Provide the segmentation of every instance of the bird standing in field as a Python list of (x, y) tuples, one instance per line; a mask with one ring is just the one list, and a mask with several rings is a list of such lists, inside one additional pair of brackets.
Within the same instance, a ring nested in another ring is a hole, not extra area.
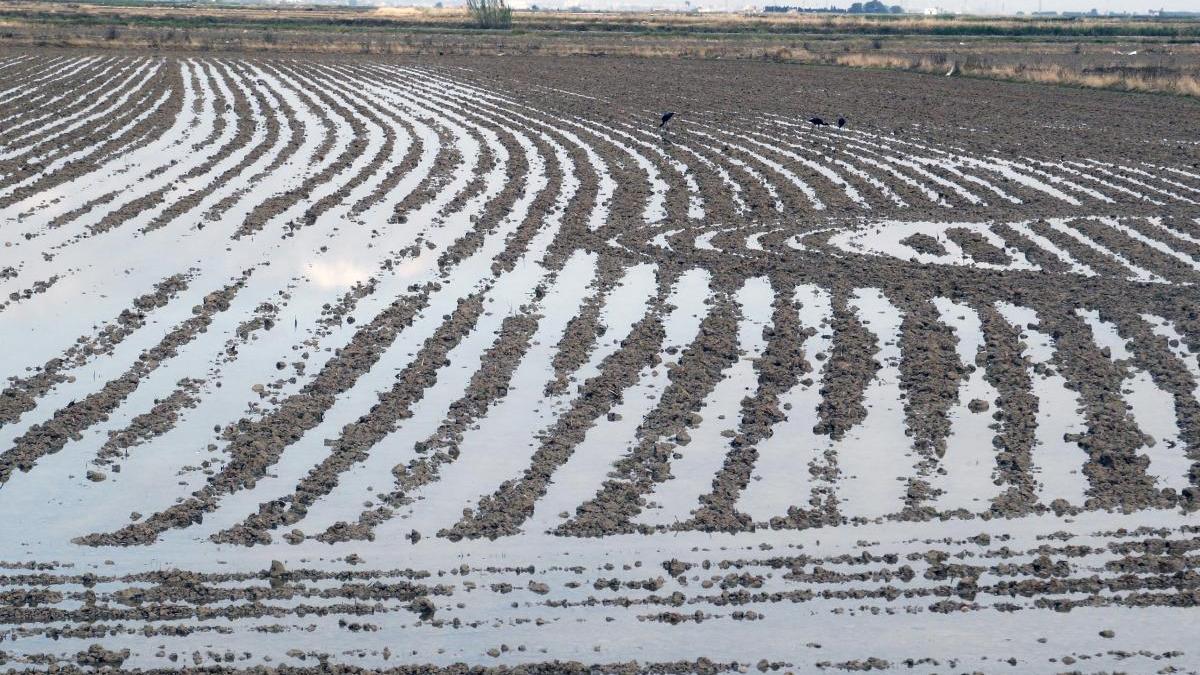
[(669, 124), (674, 117), (676, 113), (668, 111), (662, 114), (659, 129), (660, 137), (663, 144), (666, 145), (671, 143), (669, 136), (670, 136), (670, 128)]
[(829, 123), (824, 121), (821, 117), (811, 117), (808, 121), (815, 126), (829, 126)]
[(840, 116), (839, 117), (837, 121), (837, 126), (838, 128), (842, 128), (844, 127), (846, 123), (846, 119), (844, 117)]

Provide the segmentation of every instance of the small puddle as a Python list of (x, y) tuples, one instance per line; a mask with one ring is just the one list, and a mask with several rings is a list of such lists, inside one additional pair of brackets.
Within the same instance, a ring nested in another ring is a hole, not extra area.
[(914, 453), (907, 438), (899, 368), (901, 352), (899, 344), (902, 320), (901, 312), (876, 288), (860, 288), (855, 290), (851, 303), (864, 327), (876, 336), (880, 350), (873, 356), (882, 366), (864, 393), (864, 404), (868, 412), (862, 423), (849, 430), (844, 437), (834, 443), (840, 476), (836, 489), (841, 515), (846, 518), (872, 520), (897, 512), (903, 508), (906, 489), (905, 480), (915, 474)]
[[(1089, 456), (1078, 444), (1065, 440), (1064, 435), (1086, 432), (1086, 423), (1082, 415), (1078, 395), (1067, 387), (1066, 379), (1059, 374), (1043, 376), (1030, 369), (1034, 395), (1038, 400), (1036, 440), (1032, 453), (1033, 472), (1039, 481), (1038, 494), (1041, 504), (1048, 505), (1059, 498), (1074, 506), (1081, 506), (1085, 503), (1089, 482), (1082, 470)], [(1054, 342), (1049, 335), (1029, 327), (1038, 325), (1037, 313), (1031, 309), (1000, 302), (995, 307), (1007, 321), (1021, 331), (1026, 347), (1023, 353), (1034, 364), (1052, 368), (1055, 351)]]
[[(995, 388), (986, 381), (984, 367), (975, 367), (958, 389), (958, 401), (949, 411), (951, 426), (944, 457), (938, 462), (940, 470), (929, 479), (932, 486), (943, 491), (936, 501), (937, 509), (946, 511), (960, 509), (976, 513), (986, 511), (997, 490), (993, 480), (996, 466), (995, 451), (992, 441), (995, 433), (990, 427), (994, 422), (991, 411), (973, 412), (969, 407), (972, 400), (983, 400), (993, 407), (999, 395)], [(956, 350), (963, 366), (974, 367), (976, 355), (983, 347), (984, 342), (981, 322), (977, 313), (970, 307), (942, 297), (932, 299), (942, 322), (951, 327), (958, 340)]]

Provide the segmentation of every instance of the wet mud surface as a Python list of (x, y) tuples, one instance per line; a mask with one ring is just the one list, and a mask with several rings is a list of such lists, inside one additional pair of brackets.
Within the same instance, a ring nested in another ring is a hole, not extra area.
[[(115, 54), (45, 50), (0, 53), (0, 493), (0, 669), (229, 672), (690, 673), (890, 670), (1195, 672), (1200, 666), (1195, 638), (1200, 448), (1200, 111), (1185, 99), (862, 71), (851, 88), (839, 69), (752, 62), (509, 58), (487, 60)], [(844, 130), (808, 125), (811, 115), (849, 118)]]

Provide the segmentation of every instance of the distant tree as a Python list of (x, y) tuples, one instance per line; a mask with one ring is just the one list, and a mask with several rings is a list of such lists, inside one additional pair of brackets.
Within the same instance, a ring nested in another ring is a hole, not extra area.
[(512, 22), (512, 9), (506, 5), (505, 0), (467, 0), (468, 8), (481, 28), (491, 29), (496, 28), (511, 28)]
[(904, 12), (904, 8), (898, 5), (894, 5), (889, 8), (890, 13), (895, 14), (900, 14)]
[(870, 0), (867, 2), (854, 2), (847, 11), (853, 14), (885, 14), (893, 11), (889, 7), (879, 0)]

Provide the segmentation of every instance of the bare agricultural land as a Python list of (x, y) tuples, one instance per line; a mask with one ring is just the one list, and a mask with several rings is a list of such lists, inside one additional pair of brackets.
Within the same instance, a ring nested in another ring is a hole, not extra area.
[(399, 672), (806, 672), (877, 669), (935, 672), (1188, 672), (1200, 669), (1200, 519), (1200, 112), (1194, 99), (761, 61), (215, 53), (23, 48), (0, 50), (0, 666), (13, 669), (393, 669)]

